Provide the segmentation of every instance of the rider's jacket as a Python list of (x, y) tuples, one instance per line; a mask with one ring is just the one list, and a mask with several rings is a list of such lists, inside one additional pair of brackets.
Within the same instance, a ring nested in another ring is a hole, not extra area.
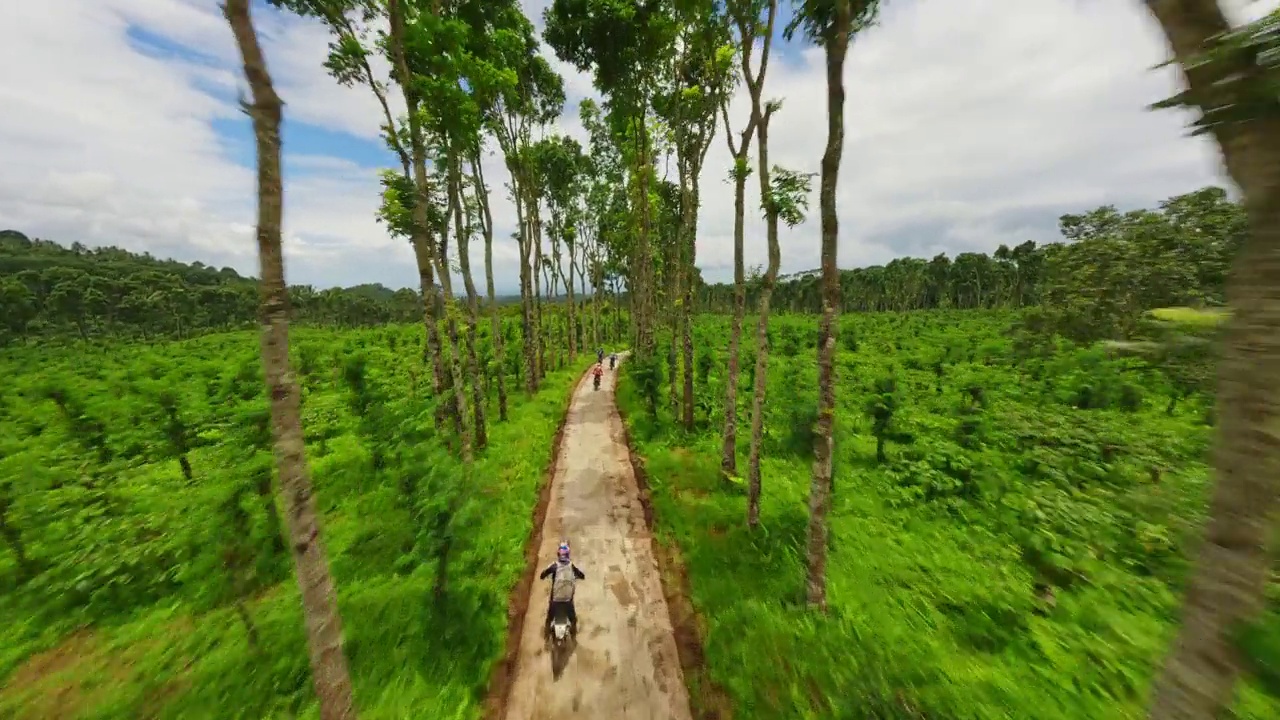
[[(541, 580), (556, 575), (557, 569), (564, 566), (557, 560), (549, 565), (540, 573), (539, 578)], [(575, 564), (569, 563), (565, 563), (572, 572), (572, 578), (579, 580), (585, 580), (585, 575)]]

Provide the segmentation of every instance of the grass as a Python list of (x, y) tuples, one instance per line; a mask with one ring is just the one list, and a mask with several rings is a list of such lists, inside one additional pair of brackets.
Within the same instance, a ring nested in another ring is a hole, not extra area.
[[(836, 474), (828, 574), (829, 614), (823, 617), (802, 609), (812, 420), (816, 407), (812, 318), (779, 317), (772, 325), (760, 528), (747, 529), (745, 486), (721, 475), (719, 463), (724, 358), (702, 363), (709, 373), (698, 383), (699, 425), (692, 434), (676, 428), (660, 387), (658, 417), (648, 416), (633, 367), (625, 367), (619, 397), (649, 477), (658, 542), (678, 549), (686, 564), (694, 606), (702, 618), (708, 676), (731, 698), (734, 720), (785, 718), (927, 718), (1072, 720), (1143, 717), (1147, 690), (1175, 629), (1187, 554), (1203, 513), (1207, 486), (1205, 400), (1188, 401), (1172, 416), (1163, 412), (1168, 383), (1160, 374), (1089, 349), (1062, 346), (1032, 358), (1015, 353), (1007, 314), (979, 312), (863, 315), (845, 319), (841, 333)], [(1261, 672), (1243, 684), (1236, 717), (1257, 720), (1280, 715), (1280, 703)], [(882, 394), (878, 380), (896, 378), (887, 463), (876, 463), (871, 406)], [(723, 353), (726, 319), (705, 317), (695, 329), (702, 352)], [(742, 378), (738, 474), (746, 476), (750, 383)], [(1254, 667), (1273, 667), (1272, 649), (1258, 648)], [(974, 411), (969, 388), (980, 388), (983, 401)], [(1277, 637), (1274, 619), (1259, 637)]]
[[(42, 367), (24, 356), (6, 358), (8, 374), (28, 362), (14, 386), (21, 393), (56, 381), (78, 391), (90, 415), (102, 420), (117, 458), (92, 472), (113, 478), (111, 516), (85, 519), (81, 533), (66, 531), (95, 506), (52, 481), (86, 461), (43, 404), (8, 401), (3, 428), (15, 431), (42, 417), (44, 425), (5, 447), (0, 476), (18, 494), (10, 518), (21, 526), (32, 554), (47, 568), (36, 581), (0, 594), (0, 612), (13, 619), (0, 630), (0, 718), (318, 718), (310, 678), (301, 606), (287, 560), (261, 561), (264, 519), (251, 494), (235, 495), (262, 457), (243, 445), (234, 426), (212, 411), (232, 399), (201, 400), (206, 380), (212, 388), (255, 359), (256, 338), (248, 332), (165, 345), (115, 349), (114, 359), (89, 363), (72, 352)], [(413, 376), (420, 373), (414, 327), (297, 334), (321, 360), (306, 378), (309, 451), (330, 562), (337, 586), (357, 704), (362, 718), (477, 718), (492, 666), (504, 652), (509, 592), (525, 569), (524, 548), (553, 441), (578, 369), (551, 372), (533, 398), (512, 392), (509, 422), (497, 423), (496, 402), (490, 409), (489, 446), (467, 475), (433, 431), (429, 408)], [(212, 442), (190, 453), (197, 483), (183, 483), (174, 460), (119, 458), (132, 439), (127, 406), (142, 409), (145, 395), (113, 394), (127, 378), (139, 382), (157, 368), (165, 386), (181, 388), (187, 417)], [(226, 586), (225, 551), (238, 547), (225, 532), (237, 509), (248, 517), (259, 560), (254, 591), (242, 597), (259, 639), (254, 647)], [(339, 378), (346, 357), (363, 356), (383, 414), (354, 414)], [(75, 571), (96, 577), (85, 608), (40, 605), (76, 583)], [(449, 562), (446, 597), (436, 598), (437, 573), (446, 538)], [(0, 578), (15, 578), (14, 560), (0, 553)], [(379, 469), (371, 455), (385, 454)]]

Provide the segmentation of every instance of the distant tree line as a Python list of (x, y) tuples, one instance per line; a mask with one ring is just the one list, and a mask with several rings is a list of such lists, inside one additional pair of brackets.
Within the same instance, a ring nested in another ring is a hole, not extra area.
[[(1222, 304), (1227, 267), (1246, 231), (1246, 214), (1221, 188), (1209, 187), (1162, 201), (1156, 210), (1144, 209), (1122, 213), (1110, 204), (1080, 215), (1067, 214), (1060, 218), (1061, 241), (1041, 245), (1029, 240), (1011, 249), (1003, 244), (992, 255), (967, 251), (951, 258), (942, 253), (930, 259), (898, 258), (885, 265), (840, 271), (843, 311), (903, 311), (942, 308), (965, 309), (1041, 307), (1039, 318), (1066, 336), (1082, 340), (1127, 336), (1136, 328), (1143, 310), (1165, 306)], [(780, 277), (772, 296), (774, 307), (800, 313), (821, 312), (820, 278), (815, 271)], [(728, 313), (735, 301), (733, 284), (711, 284), (699, 288), (704, 309)], [(758, 276), (747, 287), (747, 303), (754, 303), (762, 285)]]
[[(182, 338), (205, 332), (245, 328), (255, 324), (258, 310), (258, 282), (229, 267), (218, 269), (200, 262), (188, 263), (160, 259), (114, 247), (90, 248), (75, 242), (69, 248), (50, 240), (32, 239), (16, 230), (0, 230), (0, 343), (24, 337), (77, 336), (85, 340), (95, 337)], [(306, 284), (289, 287), (294, 319), (303, 324), (348, 328), (422, 320), (421, 294), (411, 289), (392, 290), (380, 284), (366, 284), (345, 288), (318, 290)]]

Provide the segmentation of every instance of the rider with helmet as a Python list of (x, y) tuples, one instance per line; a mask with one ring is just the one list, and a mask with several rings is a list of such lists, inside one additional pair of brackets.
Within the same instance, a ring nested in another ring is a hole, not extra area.
[(544, 569), (539, 576), (540, 580), (551, 578), (552, 582), (551, 593), (546, 620), (546, 627), (549, 630), (556, 608), (564, 608), (569, 619), (571, 631), (576, 634), (577, 618), (573, 599), (577, 580), (585, 580), (585, 574), (570, 561), (570, 550), (567, 541), (562, 541), (558, 547), (557, 560)]
[(599, 363), (597, 363), (592, 370), (594, 389), (598, 389), (604, 371), (603, 366)]
[(604, 352), (603, 348), (597, 348), (597, 362), (602, 364), (604, 356)]

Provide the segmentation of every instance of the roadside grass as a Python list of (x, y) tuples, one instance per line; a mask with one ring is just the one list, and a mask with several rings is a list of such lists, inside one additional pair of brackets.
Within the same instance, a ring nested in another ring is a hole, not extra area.
[[(940, 317), (862, 316), (844, 321), (864, 351), (841, 350), (836, 469), (828, 574), (829, 615), (820, 616), (803, 609), (808, 495), (812, 457), (803, 432), (814, 401), (812, 348), (787, 353), (788, 333), (808, 338), (814, 320), (784, 316), (775, 320), (766, 421), (760, 528), (753, 532), (746, 527), (746, 490), (741, 478), (723, 478), (719, 468), (719, 412), (704, 412), (693, 434), (679, 429), (664, 401), (653, 419), (627, 366), (617, 395), (648, 476), (657, 542), (676, 547), (688, 570), (691, 598), (700, 616), (709, 677), (732, 698), (734, 720), (845, 718), (927, 718), (1072, 720), (1144, 717), (1147, 688), (1175, 630), (1187, 550), (1204, 508), (1207, 471), (1200, 457), (1207, 443), (1198, 405), (1167, 417), (1158, 398), (1128, 410), (1110, 406), (1082, 411), (1058, 402), (1087, 383), (1127, 382), (1150, 396), (1163, 391), (1162, 380), (1123, 363), (1095, 366), (1092, 354), (1061, 350), (1037, 381), (996, 343), (1004, 324), (993, 313)], [(1254, 677), (1243, 683), (1235, 717), (1262, 720), (1280, 715), (1280, 702), (1267, 676), (1280, 626), (1272, 617), (1258, 634)], [(889, 442), (889, 463), (877, 464), (868, 408), (879, 378), (892, 374), (898, 380), (897, 440)], [(974, 384), (987, 391), (980, 444), (963, 451), (953, 441), (962, 394)], [(739, 474), (746, 476), (750, 385), (740, 387)], [(722, 317), (699, 323), (699, 347), (724, 348)], [(723, 402), (723, 372), (717, 372), (698, 391), (702, 408)], [(941, 346), (956, 349), (940, 387), (928, 361)], [(1149, 482), (1150, 467), (1162, 468), (1158, 483)], [(1038, 470), (1026, 463), (1033, 456), (1046, 465)], [(1116, 457), (1100, 462), (1099, 449)]]
[[(362, 718), (479, 718), (491, 667), (504, 652), (509, 592), (525, 569), (524, 548), (555, 436), (580, 368), (550, 372), (536, 397), (511, 392), (509, 422), (497, 422), (496, 401), (489, 408), (489, 448), (478, 457), (470, 477), (436, 438), (404, 443), (380, 471), (371, 470), (370, 450), (337, 385), (339, 362), (315, 372), (303, 411), (332, 417), (323, 439), (309, 439), (308, 447), (327, 549), (336, 583), (358, 706)], [(0, 635), (0, 718), (317, 718), (298, 592), (288, 566), (264, 569), (276, 578), (243, 602), (258, 639), (254, 645), (234, 604), (220, 600), (213, 577), (223, 575), (214, 534), (205, 527), (233, 484), (244, 481), (252, 452), (238, 465), (223, 443), (191, 453), (199, 484), (178, 487), (175, 462), (146, 463), (119, 474), (117, 489), (135, 519), (154, 528), (156, 541), (184, 563), (172, 569), (174, 593), (128, 606), (128, 589), (114, 595), (126, 605), (100, 618), (36, 611), (23, 598), (0, 592), (0, 611), (7, 617)], [(413, 329), (342, 332), (302, 331), (298, 336), (327, 351), (341, 346), (369, 356), (390, 402), (412, 409), (411, 372), (397, 357), (414, 353), (407, 340)], [(231, 345), (250, 357), (256, 348), (251, 333), (202, 338), (160, 351), (220, 366), (234, 363), (218, 354)], [(61, 438), (45, 436), (0, 461), (0, 474), (40, 473), (40, 465), (59, 467)], [(446, 527), (419, 528), (398, 484), (411, 481), (423, 507), (457, 498), (447, 510), (435, 508), (424, 517), (448, 520)], [(119, 363), (160, 362), (145, 349), (126, 350)], [(435, 594), (442, 553), (449, 558), (443, 599)], [(59, 371), (74, 374), (78, 357), (68, 352)], [(0, 556), (0, 576), (13, 576), (12, 559)], [(399, 333), (403, 348), (386, 347), (387, 337)], [(43, 381), (28, 374), (30, 386)]]

